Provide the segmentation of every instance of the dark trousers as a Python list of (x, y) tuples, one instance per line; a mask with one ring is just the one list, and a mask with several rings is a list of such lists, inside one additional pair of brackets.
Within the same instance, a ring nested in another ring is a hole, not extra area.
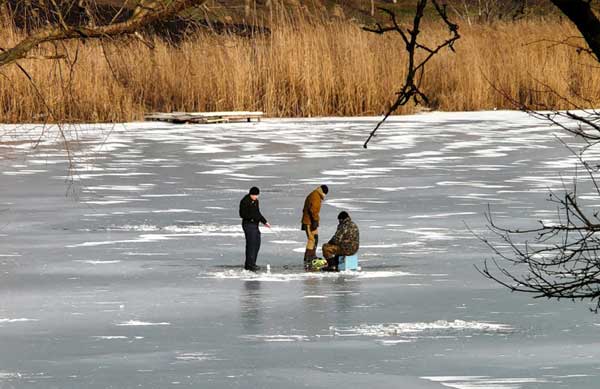
[(260, 248), (261, 242), (261, 233), (258, 226), (258, 223), (244, 222), (243, 221), (242, 225), (244, 232), (246, 241), (245, 258), (245, 263), (244, 267), (248, 270), (256, 265), (257, 256)]

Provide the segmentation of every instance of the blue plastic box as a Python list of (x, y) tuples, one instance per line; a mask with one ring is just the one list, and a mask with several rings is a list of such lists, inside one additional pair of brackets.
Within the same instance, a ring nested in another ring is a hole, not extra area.
[(354, 270), (359, 270), (358, 261), (358, 256), (359, 255), (356, 254), (349, 256), (342, 256), (339, 261), (338, 268), (339, 271)]

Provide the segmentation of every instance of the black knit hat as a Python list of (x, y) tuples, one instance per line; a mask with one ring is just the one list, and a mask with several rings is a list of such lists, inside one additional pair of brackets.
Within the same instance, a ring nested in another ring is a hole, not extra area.
[(339, 213), (337, 218), (339, 219), (337, 220), (344, 220), (348, 218), (349, 218), (349, 214), (345, 211), (343, 211)]
[(329, 190), (327, 185), (322, 185), (320, 186), (324, 194), (328, 194), (328, 192)]
[(259, 195), (260, 193), (260, 191), (258, 187), (252, 187), (249, 192), (250, 195)]

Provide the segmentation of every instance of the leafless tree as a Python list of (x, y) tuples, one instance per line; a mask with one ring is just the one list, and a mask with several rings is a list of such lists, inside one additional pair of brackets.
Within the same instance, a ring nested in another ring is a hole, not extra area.
[[(483, 275), (516, 292), (530, 293), (539, 298), (581, 300), (593, 303), (592, 310), (596, 312), (600, 309), (600, 210), (582, 202), (578, 192), (578, 185), (590, 185), (594, 195), (600, 198), (598, 179), (600, 165), (586, 157), (586, 153), (591, 147), (600, 143), (600, 112), (592, 108), (594, 103), (583, 94), (576, 94), (577, 101), (563, 96), (540, 79), (538, 93), (550, 94), (570, 109), (559, 112), (541, 104), (520, 102), (498, 87), (494, 87), (517, 107), (535, 117), (551, 122), (584, 142), (580, 149), (570, 149), (585, 173), (586, 181), (576, 177), (571, 184), (565, 183), (563, 194), (550, 193), (549, 199), (557, 208), (556, 221), (539, 221), (538, 227), (531, 229), (517, 229), (500, 226), (495, 220), (491, 211), (487, 212), (488, 226), (497, 239), (480, 237), (490, 248), (495, 255), (493, 259), (485, 261), (479, 270)], [(600, 63), (600, 21), (596, 16), (589, 1), (567, 0), (551, 0), (579, 29), (588, 47), (573, 43), (571, 39), (550, 43), (555, 44), (566, 44), (575, 48), (577, 53), (587, 53)]]
[(446, 48), (454, 51), (453, 45), (460, 37), (457, 24), (453, 23), (448, 16), (446, 5), (440, 5), (439, 0), (430, 0), (436, 13), (449, 31), (449, 37), (435, 46), (427, 46), (421, 39), (421, 24), (425, 10), (428, 6), (428, 0), (418, 0), (416, 6), (413, 20), (411, 26), (403, 26), (398, 20), (394, 12), (384, 8), (379, 9), (390, 18), (390, 24), (386, 25), (378, 24), (374, 27), (363, 27), (367, 31), (379, 34), (394, 32), (400, 36), (407, 52), (406, 77), (404, 84), (396, 95), (396, 99), (391, 105), (382, 119), (371, 132), (363, 146), (367, 148), (369, 141), (375, 136), (376, 132), (393, 112), (412, 101), (416, 104), (430, 104), (427, 95), (420, 89), (424, 77), (426, 64), (436, 55)]
[(528, 10), (529, 0), (448, 0), (448, 7), (460, 18), (470, 25), (474, 22), (483, 23), (490, 23), (497, 20), (516, 20), (525, 16)]
[(552, 3), (566, 16), (574, 23), (589, 46), (589, 48), (595, 56), (600, 62), (600, 22), (593, 8), (594, 2), (591, 0), (551, 0)]
[[(122, 2), (122, 7), (108, 23), (97, 24), (98, 19), (94, 15), (93, 6), (95, 2), (82, 0), (70, 0), (66, 2), (59, 2), (55, 0), (46, 1), (48, 15), (52, 15), (58, 20), (58, 24), (52, 24), (36, 29), (16, 45), (10, 48), (0, 48), (0, 68), (7, 65), (12, 64), (19, 60), (27, 58), (34, 49), (45, 43), (60, 42), (72, 40), (103, 39), (134, 34), (146, 26), (154, 22), (167, 19), (191, 7), (203, 4), (207, 0), (132, 0)], [(89, 16), (71, 24), (65, 17), (65, 6), (68, 9), (76, 7)], [(128, 17), (121, 21), (116, 21), (123, 12), (127, 6), (131, 6), (132, 11)]]

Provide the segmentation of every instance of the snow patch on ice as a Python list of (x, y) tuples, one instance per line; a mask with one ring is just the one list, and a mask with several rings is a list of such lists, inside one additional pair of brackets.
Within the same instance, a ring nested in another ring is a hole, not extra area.
[(399, 340), (378, 340), (377, 342), (385, 346), (390, 346), (405, 343), (411, 343), (415, 341), (411, 339), (401, 339)]
[(170, 255), (169, 253), (165, 253), (157, 252), (159, 253), (145, 252), (125, 252), (124, 255), (131, 256), (166, 256)]
[(214, 154), (227, 152), (226, 147), (225, 145), (191, 145), (187, 147), (187, 152), (193, 154)]
[(10, 176), (27, 175), (32, 175), (34, 174), (47, 172), (47, 170), (33, 169), (22, 169), (24, 170), (14, 171), (4, 171), (2, 174)]
[(166, 209), (164, 210), (153, 210), (152, 213), (198, 213), (199, 211), (192, 210), (188, 209)]
[(5, 323), (9, 323), (28, 322), (35, 322), (39, 321), (38, 319), (24, 318), (18, 318), (14, 319), (6, 318), (0, 318), (0, 324)]
[(505, 324), (472, 321), (456, 320), (452, 321), (440, 320), (432, 322), (394, 323), (372, 324), (364, 324), (356, 326), (346, 327), (330, 327), (335, 336), (348, 337), (360, 336), (375, 337), (383, 337), (409, 335), (427, 332), (430, 333), (444, 332), (455, 333), (462, 333), (466, 332), (471, 333), (506, 333), (512, 331), (512, 327)]
[(89, 186), (85, 188), (86, 190), (95, 191), (142, 191), (150, 189), (150, 187), (143, 185), (100, 185), (98, 186)]
[(126, 336), (122, 336), (118, 335), (120, 336), (92, 336), (92, 338), (103, 340), (105, 340), (130, 339)]
[(239, 337), (242, 339), (254, 341), (275, 342), (295, 342), (308, 341), (311, 339), (307, 336), (301, 335), (245, 335)]
[(131, 320), (124, 322), (115, 324), (118, 326), (169, 326), (172, 324), (168, 322), (147, 322), (136, 320)]
[(190, 194), (180, 193), (174, 193), (170, 194), (166, 193), (168, 194), (145, 194), (141, 195), (141, 197), (150, 198), (157, 198), (176, 197), (188, 197), (189, 195)]
[(425, 377), (427, 376), (419, 378), (426, 380), (437, 382), (446, 387), (457, 389), (518, 389), (523, 388), (525, 384), (546, 383), (549, 381), (537, 378), (496, 378), (485, 376), (437, 376)]
[(181, 353), (176, 356), (175, 359), (181, 361), (211, 361), (218, 360), (218, 358), (213, 354), (201, 352), (189, 352), (185, 353)]
[(78, 262), (83, 263), (95, 265), (112, 264), (119, 263), (122, 261), (120, 260), (74, 260), (74, 262)]
[(422, 227), (424, 228), (407, 229), (402, 231), (417, 235), (421, 238), (427, 240), (433, 240), (435, 241), (440, 240), (452, 240), (455, 238), (450, 235), (450, 230), (443, 228), (430, 228)]
[(0, 380), (5, 380), (17, 378), (21, 378), (21, 374), (16, 372), (12, 372), (0, 371)]
[(416, 219), (435, 218), (446, 218), (452, 216), (456, 216), (473, 215), (477, 213), (475, 212), (457, 212), (453, 213), (444, 213), (434, 214), (414, 215), (409, 217), (409, 219)]
[(156, 242), (169, 239), (169, 237), (158, 234), (144, 234), (140, 235), (138, 239), (121, 240), (109, 241), (104, 241), (86, 242), (64, 246), (67, 248), (90, 247), (119, 244), (124, 243), (147, 243)]
[(341, 277), (351, 279), (364, 279), (389, 278), (411, 276), (411, 273), (399, 271), (353, 271), (331, 272), (277, 272), (272, 270), (268, 273), (259, 272), (255, 273), (244, 270), (239, 270), (231, 270), (208, 272), (199, 274), (198, 278), (203, 279), (217, 279), (248, 280), (271, 282), (287, 282), (311, 279), (336, 279)]

